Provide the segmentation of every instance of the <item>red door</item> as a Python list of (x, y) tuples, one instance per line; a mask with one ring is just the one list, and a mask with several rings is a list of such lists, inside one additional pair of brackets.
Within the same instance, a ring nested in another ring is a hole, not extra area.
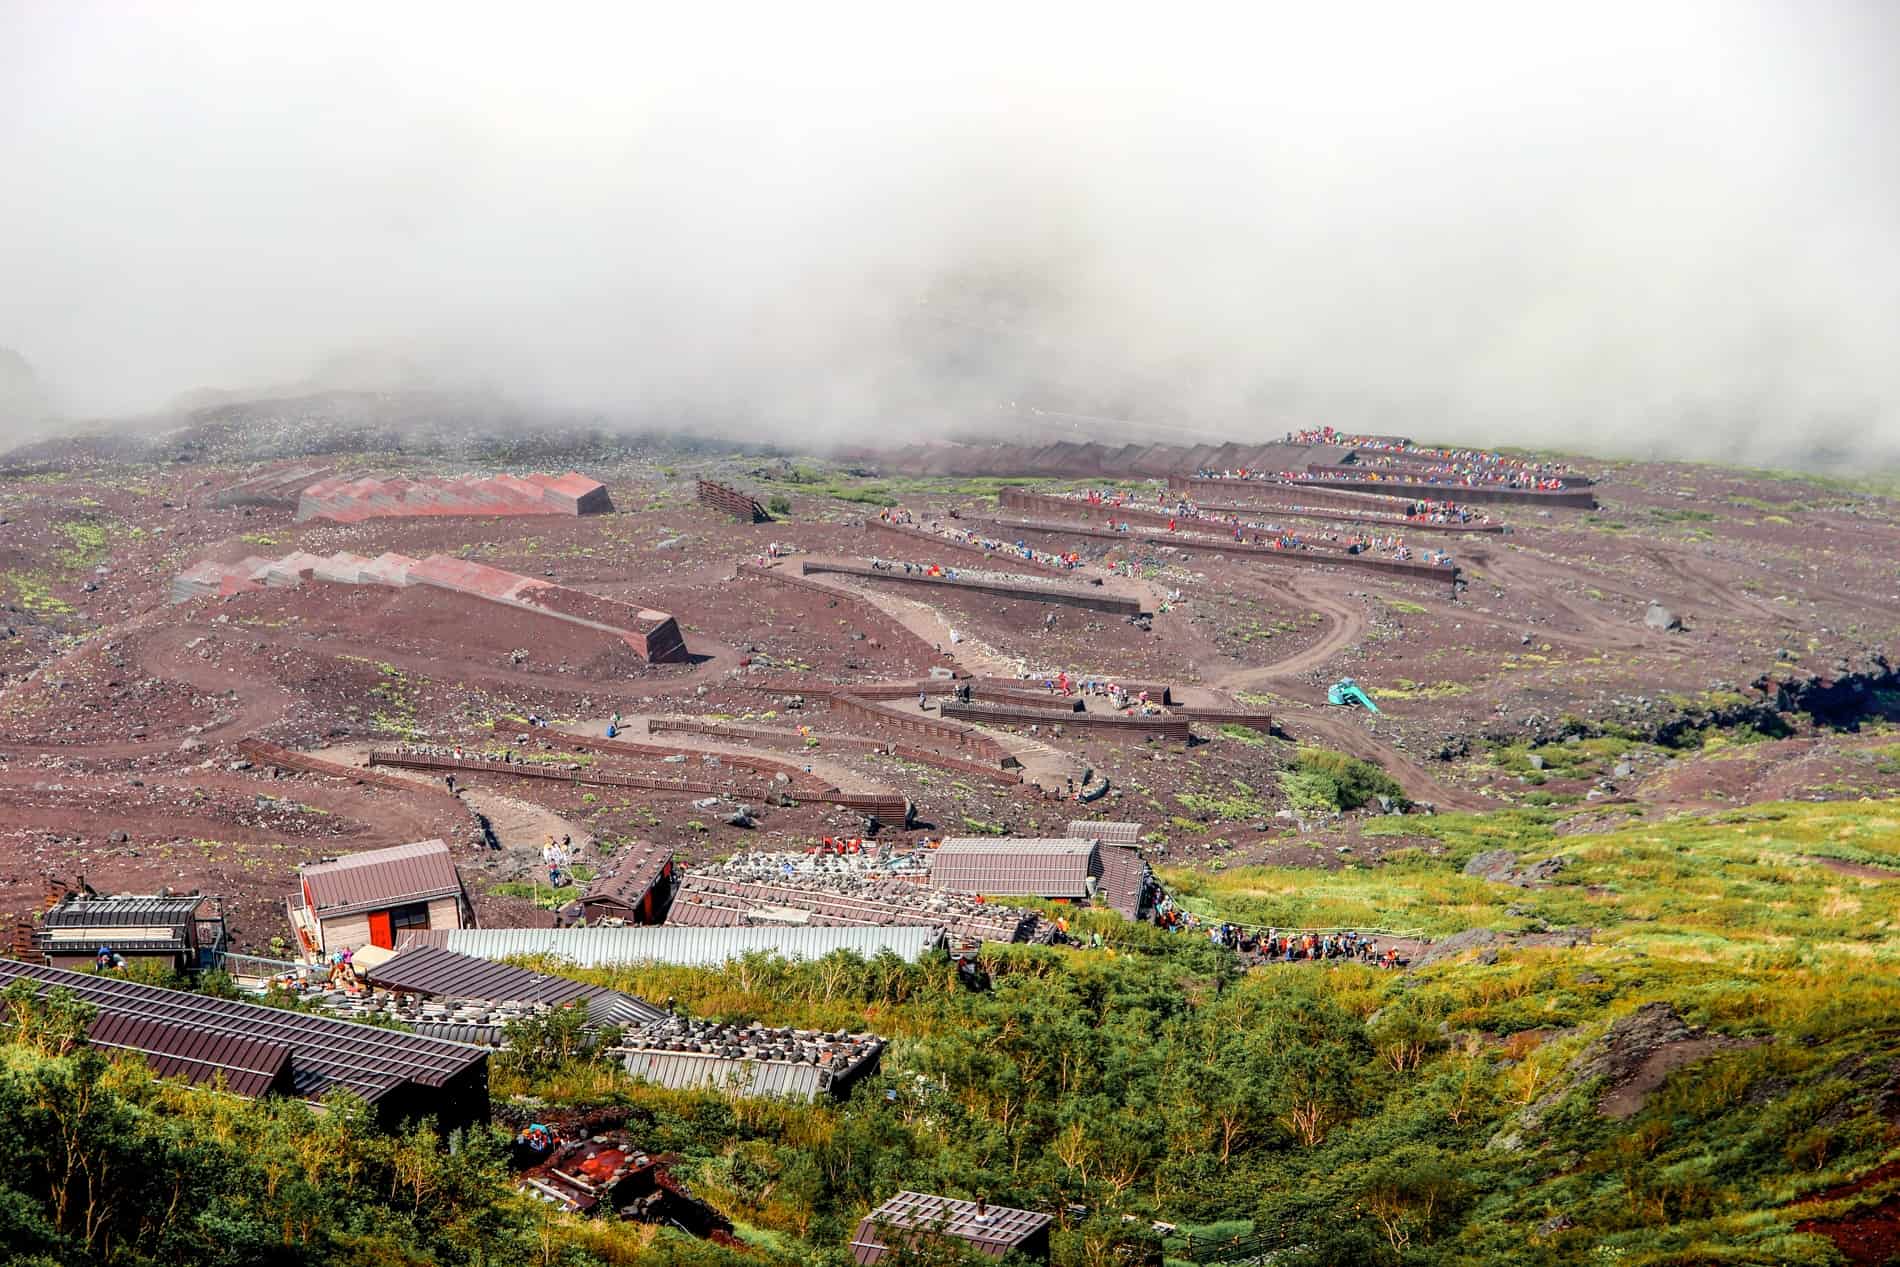
[(384, 911), (371, 913), (368, 918), (370, 933), (370, 941), (373, 946), (393, 950), (393, 936), (390, 912)]

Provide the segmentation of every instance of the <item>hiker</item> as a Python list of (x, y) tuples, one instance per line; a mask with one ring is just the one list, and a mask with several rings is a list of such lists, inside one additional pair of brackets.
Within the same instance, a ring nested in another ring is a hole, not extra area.
[(456, 793), (456, 780), (452, 771), (445, 776), (445, 782), (448, 793), (453, 797)]
[(927, 711), (927, 695), (925, 691), (920, 690), (918, 696), (918, 706), (921, 711)]

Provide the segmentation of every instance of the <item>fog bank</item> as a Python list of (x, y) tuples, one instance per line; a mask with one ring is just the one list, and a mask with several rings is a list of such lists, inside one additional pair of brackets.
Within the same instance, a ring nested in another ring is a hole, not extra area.
[(1070, 413), (1241, 439), (1322, 423), (1437, 438), (1780, 463), (1889, 461), (1900, 452), (1900, 6), (1866, 3), (1291, 5), (1258, 9), (775, 7), (129, 4), (13, 0), (0, 20), (0, 342), (33, 368), (4, 426), (155, 411), (192, 393), (395, 383), (491, 388), (512, 398), (648, 425), (671, 422), (802, 443), (908, 440)]

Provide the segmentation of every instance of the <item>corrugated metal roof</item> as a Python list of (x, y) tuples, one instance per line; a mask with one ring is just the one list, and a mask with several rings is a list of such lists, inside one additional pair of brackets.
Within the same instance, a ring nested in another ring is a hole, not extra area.
[(71, 897), (47, 910), (41, 917), (42, 927), (111, 928), (186, 924), (194, 920), (198, 908), (208, 900), (200, 895), (182, 896), (145, 896), (121, 895), (108, 897)]
[(1073, 820), (1068, 824), (1067, 835), (1076, 839), (1093, 839), (1116, 844), (1138, 844), (1143, 826), (1137, 822)]
[(788, 959), (816, 959), (840, 949), (870, 958), (887, 949), (911, 963), (943, 941), (936, 928), (919, 926), (875, 927), (683, 927), (666, 925), (559, 929), (474, 929), (449, 931), (444, 940), (449, 951), (489, 959), (549, 955), (585, 967), (652, 962), (683, 966), (716, 966), (751, 953), (764, 953)]
[(810, 1064), (722, 1058), (705, 1054), (652, 1051), (626, 1052), (624, 1066), (631, 1076), (673, 1089), (711, 1088), (754, 1097), (788, 1097), (810, 1101), (829, 1086), (830, 1075)]
[(438, 838), (350, 855), (333, 861), (302, 866), (301, 877), (307, 883), (317, 917), (326, 918), (461, 893), (462, 887), (447, 844)]
[(620, 1017), (615, 1023), (661, 1020), (665, 1011), (623, 993), (562, 977), (432, 946), (419, 946), (404, 950), (370, 971), (371, 983), (382, 988), (431, 996), (499, 1003), (541, 1003), (553, 1006), (585, 999), (591, 1018), (597, 1005), (603, 1016)]
[(1100, 848), (1101, 875), (1098, 890), (1111, 907), (1130, 919), (1139, 919), (1151, 869), (1134, 846), (1103, 844)]
[(1091, 894), (1090, 878), (1101, 876), (1101, 866), (1094, 841), (1065, 839), (1022, 839), (963, 838), (945, 841), (932, 857), (931, 885), (958, 892), (1000, 895), (1026, 895), (1053, 898), (1080, 898)]
[(183, 1026), (138, 1017), (122, 1012), (101, 1012), (89, 1028), (89, 1042), (96, 1047), (143, 1053), (154, 1076), (181, 1079), (197, 1084), (212, 1084), (222, 1079), (225, 1091), (246, 1098), (255, 1098), (268, 1092), (286, 1075), (292, 1052), (284, 1043), (215, 1035)]
[(1053, 856), (1086, 855), (1092, 848), (1091, 840), (1065, 837), (1047, 838), (970, 837), (972, 838), (946, 838), (934, 852), (933, 859), (964, 854), (1000, 855), (1009, 854), (1031, 854)]
[(106, 1013), (183, 1028), (216, 1040), (215, 1052), (234, 1042), (281, 1044), (290, 1049), (292, 1093), (313, 1103), (332, 1088), (345, 1088), (373, 1102), (407, 1082), (437, 1088), (486, 1060), (486, 1053), (477, 1048), (321, 1016), (144, 985), (115, 978), (0, 959), (0, 988), (22, 978), (63, 988)]
[(649, 847), (646, 851), (615, 862), (613, 870), (596, 876), (583, 895), (581, 902), (610, 901), (632, 908), (637, 906), (658, 881), (672, 857), (671, 849)]
[(960, 1237), (995, 1257), (1022, 1244), (1054, 1221), (1050, 1214), (992, 1205), (981, 1209), (976, 1202), (903, 1190), (872, 1211), (860, 1224), (853, 1245), (853, 1250), (885, 1248), (875, 1235), (880, 1227)]

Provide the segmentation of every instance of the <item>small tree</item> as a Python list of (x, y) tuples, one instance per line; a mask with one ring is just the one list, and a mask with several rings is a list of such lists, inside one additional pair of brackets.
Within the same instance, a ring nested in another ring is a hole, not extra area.
[(533, 1079), (547, 1075), (587, 1053), (591, 1045), (587, 1027), (588, 1017), (584, 1004), (578, 1001), (551, 1008), (538, 1014), (509, 1021), (503, 1030), (507, 1048), (506, 1061), (526, 1078)]

